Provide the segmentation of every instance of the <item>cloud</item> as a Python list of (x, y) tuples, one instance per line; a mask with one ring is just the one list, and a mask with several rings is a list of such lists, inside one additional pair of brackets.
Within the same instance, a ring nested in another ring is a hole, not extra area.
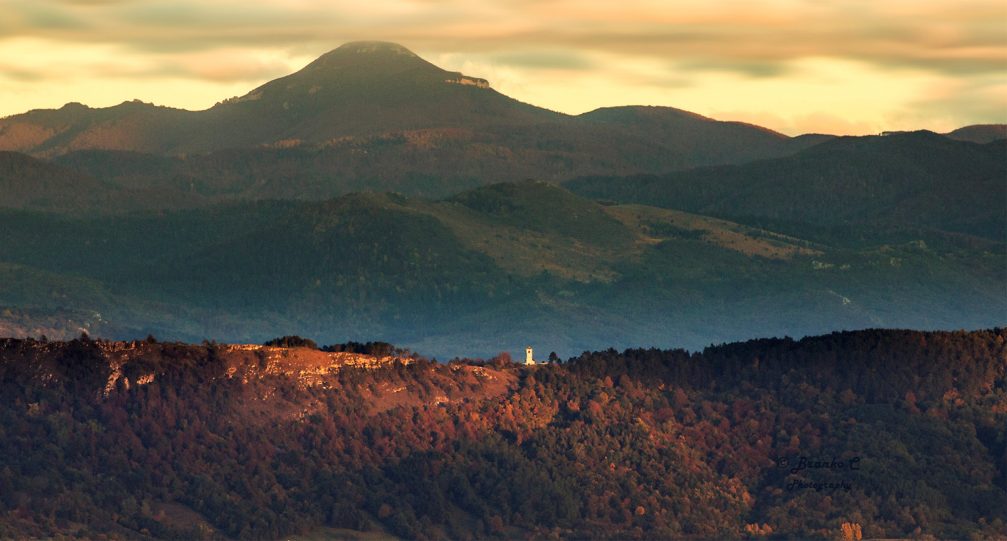
[(290, 64), (278, 55), (273, 55), (238, 49), (228, 51), (189, 55), (176, 64), (181, 71), (207, 81), (218, 82), (253, 82), (276, 78), (287, 74), (291, 71)]
[(0, 69), (6, 78), (17, 81), (24, 82), (35, 82), (47, 80), (50, 74), (41, 69), (35, 69), (25, 68), (18, 66), (12, 66), (6, 63), (0, 62)]
[(20, 15), (24, 23), (30, 27), (34, 28), (59, 31), (64, 30), (76, 30), (85, 29), (89, 26), (84, 20), (68, 11), (37, 4), (24, 8)]
[(70, 6), (103, 6), (117, 4), (123, 4), (135, 1), (137, 0), (56, 0), (50, 3), (60, 4)]
[[(256, 84), (299, 68), (319, 55), (349, 40), (376, 39), (400, 42), (431, 60), (447, 61), (446, 67), (489, 78), (496, 88), (520, 99), (573, 112), (600, 105), (617, 105), (632, 100), (693, 108), (699, 112), (736, 111), (743, 105), (757, 115), (771, 104), (801, 110), (785, 116), (783, 131), (817, 122), (837, 127), (818, 113), (835, 115), (840, 101), (851, 128), (910, 118), (913, 108), (963, 119), (996, 114), (1003, 102), (981, 88), (998, 88), (1004, 77), (1007, 35), (1002, 29), (1007, 10), (1002, 0), (768, 0), (763, 2), (687, 0), (373, 0), (363, 3), (347, 0), (7, 0), (0, 14), (0, 58), (4, 58), (0, 81), (7, 90), (0, 114), (18, 112), (16, 108), (63, 100), (90, 77), (134, 78), (128, 89), (158, 88), (158, 80), (173, 88), (188, 81), (205, 92), (233, 92), (236, 83)], [(844, 94), (873, 98), (862, 90), (873, 88), (884, 97), (884, 108), (842, 99)], [(173, 95), (131, 96), (183, 106), (203, 106), (177, 100), (195, 93), (175, 91)], [(925, 85), (935, 81), (954, 89), (954, 96), (927, 96)], [(828, 65), (857, 66), (851, 74), (831, 73)], [(728, 98), (717, 85), (728, 85), (737, 107), (727, 107)], [(837, 94), (799, 97), (799, 91)], [(775, 99), (786, 94), (791, 103)]]
[(410, 40), (430, 50), (444, 51), (448, 48), (512, 55), (511, 61), (534, 61), (527, 50), (544, 49), (541, 62), (563, 62), (553, 51), (592, 50), (621, 54), (695, 60), (698, 66), (717, 63), (759, 76), (769, 73), (781, 62), (809, 56), (828, 56), (896, 66), (924, 67), (951, 72), (992, 72), (1002, 70), (1007, 51), (1007, 36), (1002, 27), (1007, 10), (1000, 0), (921, 1), (890, 0), (884, 3), (855, 0), (812, 2), (779, 0), (761, 3), (727, 0), (720, 2), (625, 0), (621, 2), (576, 1), (514, 2), (376, 0), (364, 4), (341, 1), (269, 1), (253, 3), (222, 0), (211, 2), (146, 0), (110, 2), (12, 0), (7, 7), (19, 22), (5, 25), (6, 35), (41, 37), (65, 41), (115, 42), (150, 51), (198, 50), (207, 47), (251, 44), (285, 46), (362, 39)]
[(738, 60), (708, 58), (692, 60), (682, 63), (679, 67), (690, 72), (701, 71), (709, 71), (732, 72), (751, 77), (777, 77), (785, 74), (788, 70), (787, 63), (778, 61)]
[(595, 65), (588, 56), (575, 51), (517, 51), (515, 52), (499, 53), (490, 55), (491, 61), (504, 65), (532, 68), (559, 69), (567, 69), (578, 70), (589, 69)]
[(958, 80), (948, 80), (940, 85), (933, 85), (919, 98), (910, 102), (894, 115), (896, 120), (906, 126), (919, 125), (925, 121), (942, 127), (939, 131), (947, 131), (964, 125), (990, 123), (1007, 123), (1007, 76), (1001, 77), (987, 77), (965, 82)]

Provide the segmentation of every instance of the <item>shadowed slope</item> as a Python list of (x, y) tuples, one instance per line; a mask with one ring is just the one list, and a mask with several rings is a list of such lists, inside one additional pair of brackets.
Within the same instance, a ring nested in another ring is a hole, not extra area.
[(621, 178), (585, 178), (566, 183), (573, 190), (584, 195), (625, 202), (637, 202), (748, 221), (761, 219), (821, 226), (878, 225), (893, 228), (926, 228), (977, 235), (1001, 241), (1007, 224), (1007, 186), (1003, 181), (1007, 176), (1007, 149), (1002, 142), (979, 144), (952, 140), (928, 131), (867, 137), (844, 137), (822, 143), (789, 157), (734, 166), (700, 168), (657, 176)]

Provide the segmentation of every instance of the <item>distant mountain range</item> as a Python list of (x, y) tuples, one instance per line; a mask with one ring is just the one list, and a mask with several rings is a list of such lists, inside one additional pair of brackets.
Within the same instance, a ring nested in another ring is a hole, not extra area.
[(947, 134), (947, 136), (954, 139), (979, 143), (987, 143), (999, 140), (1007, 139), (1007, 125), (1001, 124), (985, 124), (981, 125), (973, 125), (957, 129)]
[(38, 110), (0, 120), (0, 148), (44, 158), (57, 158), (80, 172), (164, 190), (210, 196), (224, 192), (249, 197), (330, 197), (364, 189), (442, 196), (482, 184), (530, 178), (558, 181), (581, 175), (659, 172), (690, 166), (740, 162), (756, 158), (786, 155), (818, 141), (819, 137), (792, 138), (749, 124), (717, 121), (673, 108), (621, 107), (602, 109), (577, 116), (561, 114), (516, 101), (493, 90), (486, 81), (438, 68), (395, 43), (350, 43), (324, 55), (296, 73), (265, 84), (243, 96), (223, 101), (204, 111), (184, 111), (133, 101), (100, 110), (73, 103), (56, 110)]
[(345, 44), (297, 72), (201, 112), (183, 111), (134, 102), (99, 110), (76, 104), (0, 119), (0, 212), (0, 335), (70, 337), (85, 331), (114, 338), (157, 337), (258, 342), (282, 334), (306, 334), (326, 342), (384, 338), (436, 356), (491, 354), (532, 341), (566, 355), (590, 348), (647, 344), (696, 348), (725, 340), (869, 327), (959, 328), (1002, 325), (1007, 311), (1007, 156), (1002, 125), (966, 127), (946, 135), (918, 131), (868, 137), (786, 136), (754, 125), (718, 121), (668, 107), (616, 107), (570, 116), (527, 105), (497, 93), (483, 80), (440, 69), (394, 43)]
[[(394, 191), (409, 195), (443, 197), (482, 185), (531, 178), (557, 183), (579, 177), (664, 173), (696, 167), (747, 163), (754, 160), (786, 157), (835, 138), (827, 134), (791, 137), (751, 124), (719, 121), (669, 107), (609, 107), (573, 117), (522, 103), (494, 91), (487, 81), (438, 68), (397, 44), (379, 42), (352, 42), (329, 52), (294, 74), (266, 83), (243, 96), (226, 100), (202, 112), (173, 109), (134, 101), (98, 110), (74, 102), (56, 110), (39, 110), (0, 119), (0, 149), (53, 161), (44, 167), (12, 154), (0, 154), (0, 181), (10, 188), (0, 195), (0, 207), (87, 212), (199, 206), (231, 199), (324, 199), (359, 191)], [(1004, 124), (963, 127), (947, 136), (982, 144), (1006, 137)]]

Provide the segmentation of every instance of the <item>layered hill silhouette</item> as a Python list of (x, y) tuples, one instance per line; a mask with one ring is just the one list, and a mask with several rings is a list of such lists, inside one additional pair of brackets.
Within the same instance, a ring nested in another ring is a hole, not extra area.
[(981, 144), (953, 140), (931, 132), (921, 131), (880, 136), (836, 138), (787, 157), (733, 166), (699, 168), (666, 174), (623, 178), (586, 178), (568, 182), (566, 186), (581, 194), (623, 202), (637, 202), (797, 230), (808, 225), (829, 228), (849, 226), (926, 229), (971, 234), (1003, 242), (1007, 224), (1007, 139)]
[(17, 208), (42, 208), (61, 209), (80, 204), (75, 201), (82, 194), (106, 193), (112, 190), (112, 186), (88, 175), (76, 172), (20, 153), (0, 151), (0, 192), (2, 196), (3, 206)]
[[(353, 42), (330, 51), (299, 71), (202, 111), (177, 110), (134, 101), (99, 110), (73, 103), (56, 110), (38, 110), (0, 120), (0, 149), (48, 159), (68, 170), (48, 169), (46, 183), (27, 176), (0, 197), (0, 206), (65, 211), (100, 212), (196, 206), (234, 199), (288, 199), (319, 200), (359, 191), (394, 191), (410, 195), (443, 197), (482, 185), (531, 178), (560, 183), (576, 177), (658, 174), (701, 166), (739, 164), (760, 159), (782, 158), (834, 139), (827, 135), (786, 136), (751, 124), (718, 121), (670, 107), (608, 107), (573, 117), (522, 103), (494, 91), (488, 81), (441, 69), (396, 44), (379, 42)], [(947, 133), (947, 137), (987, 144), (1003, 135), (1003, 125), (978, 125)], [(839, 144), (799, 164), (809, 170), (843, 152)], [(0, 160), (17, 161), (6, 170), (26, 161), (5, 153)], [(32, 192), (30, 200), (19, 196), (19, 192)]]
[[(659, 172), (690, 166), (729, 163), (792, 153), (816, 141), (808, 138), (791, 138), (756, 126), (715, 120), (669, 108), (618, 107), (572, 117), (519, 102), (493, 90), (485, 80), (438, 68), (397, 44), (355, 41), (331, 51), (299, 71), (202, 111), (177, 110), (134, 101), (99, 110), (73, 103), (56, 110), (38, 110), (0, 120), (0, 148), (47, 158), (63, 156), (85, 173), (97, 175), (114, 162), (116, 176), (127, 183), (197, 191), (243, 191), (258, 197), (286, 197), (292, 192), (329, 197), (365, 188), (442, 196), (481, 184), (527, 178), (561, 181), (578, 175)], [(122, 151), (144, 154), (124, 158)], [(84, 157), (71, 154), (89, 150)]]
[[(86, 217), (24, 211), (0, 211), (0, 225), (5, 233), (0, 305), (12, 310), (2, 321), (18, 335), (73, 337), (83, 329), (101, 336), (142, 337), (149, 333), (173, 339), (259, 342), (278, 334), (308, 333), (326, 342), (383, 338), (439, 357), (486, 354), (532, 342), (566, 355), (591, 347), (649, 344), (697, 347), (754, 335), (809, 334), (840, 328), (879, 326), (930, 328), (991, 326), (1003, 319), (1003, 242), (972, 235), (934, 231), (876, 230), (871, 238), (814, 239), (687, 212), (635, 204), (605, 205), (547, 183), (528, 181), (486, 186), (440, 200), (371, 193), (352, 194), (324, 202), (274, 201), (232, 203), (195, 209)], [(28, 308), (38, 314), (72, 312), (56, 333), (49, 318), (26, 318)]]
[[(15, 152), (0, 151), (0, 207), (71, 214), (92, 213), (117, 213), (147, 209), (184, 208), (209, 204), (214, 199), (169, 183), (144, 183), (133, 176), (126, 182), (104, 170), (89, 172), (83, 168), (68, 166)], [(157, 167), (165, 162), (151, 161), (149, 155), (140, 158), (149, 170), (166, 171)], [(121, 165), (126, 164), (128, 155), (116, 152), (115, 161)]]
[(717, 121), (670, 107), (612, 107), (572, 117), (518, 102), (497, 92), (484, 80), (438, 68), (397, 44), (361, 42), (343, 45), (297, 72), (203, 111), (185, 111), (132, 102), (100, 110), (77, 104), (0, 119), (0, 175), (0, 329), (5, 334), (71, 338), (83, 330), (119, 339), (155, 335), (193, 341), (205, 339), (258, 342), (279, 334), (306, 332), (324, 340), (389, 339), (437, 356), (489, 355), (533, 340), (566, 355), (593, 348), (647, 344), (698, 348), (716, 342), (766, 335), (796, 335), (874, 326), (948, 328), (1001, 326), (1006, 304), (1004, 146), (996, 125), (967, 127), (947, 135), (917, 132), (868, 137), (786, 136), (754, 125)]
[(1001, 124), (980, 124), (962, 127), (946, 134), (949, 138), (979, 143), (987, 143), (999, 140), (1007, 139), (1007, 125)]

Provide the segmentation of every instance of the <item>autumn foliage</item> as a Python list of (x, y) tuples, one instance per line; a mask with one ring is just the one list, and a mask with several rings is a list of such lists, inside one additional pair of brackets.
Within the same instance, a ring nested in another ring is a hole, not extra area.
[(994, 538), (1007, 534), (1007, 330), (972, 332), (863, 331), (796, 340), (771, 339), (713, 347), (701, 353), (650, 349), (587, 353), (563, 363), (528, 367), (502, 362), (457, 361), (441, 364), (413, 358), (364, 367), (318, 364), (328, 353), (306, 349), (302, 366), (295, 350), (278, 365), (263, 350), (150, 342), (126, 344), (84, 340), (61, 343), (0, 340), (0, 538), (71, 536), (86, 538), (276, 538), (328, 528), (374, 530), (415, 539), (554, 538), (786, 538), (850, 539), (895, 537)]

